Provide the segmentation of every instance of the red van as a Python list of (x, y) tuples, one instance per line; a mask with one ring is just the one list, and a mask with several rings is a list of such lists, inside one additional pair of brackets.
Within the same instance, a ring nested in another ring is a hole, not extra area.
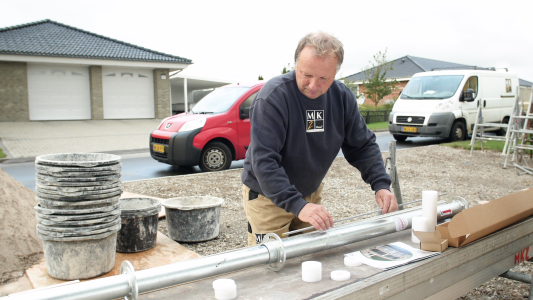
[(202, 171), (218, 171), (228, 169), (232, 161), (244, 159), (246, 151), (250, 142), (250, 130), (249, 111), (251, 104), (257, 93), (265, 83), (263, 82), (252, 84), (234, 84), (219, 88), (207, 95), (197, 103), (191, 111), (166, 118), (150, 136), (150, 151), (152, 158), (160, 162), (176, 166), (199, 166)]

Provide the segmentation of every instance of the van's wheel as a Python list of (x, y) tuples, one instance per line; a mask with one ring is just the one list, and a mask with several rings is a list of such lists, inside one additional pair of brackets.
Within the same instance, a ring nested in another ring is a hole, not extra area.
[(202, 171), (207, 172), (226, 170), (230, 167), (232, 160), (232, 155), (230, 149), (224, 144), (220, 142), (211, 142), (206, 145), (202, 151), (199, 166)]
[(466, 133), (465, 126), (462, 122), (457, 120), (453, 124), (450, 133), (449, 137), (449, 141), (453, 142), (456, 141), (461, 141), (465, 139)]
[[(501, 127), (498, 131), (497, 134), (500, 136), (506, 136), (508, 128)], [(509, 124), (509, 117), (505, 117), (502, 122), (502, 124)]]
[(393, 137), (396, 141), (403, 142), (408, 138), (407, 136), (399, 135), (394, 135), (393, 133)]

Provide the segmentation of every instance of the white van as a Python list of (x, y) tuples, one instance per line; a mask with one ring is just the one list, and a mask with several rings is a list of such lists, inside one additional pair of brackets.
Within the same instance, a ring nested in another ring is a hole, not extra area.
[[(466, 70), (446, 70), (417, 73), (413, 76), (402, 92), (399, 98), (395, 103), (389, 118), (389, 130), (397, 141), (404, 141), (409, 137), (431, 137), (448, 138), (452, 141), (463, 140), (467, 138), (467, 134), (472, 134), (478, 107), (481, 103), (484, 123), (508, 123), (512, 110), (519, 82), (517, 76), (511, 73), (496, 71)], [(500, 135), (506, 132), (499, 127), (494, 128), (485, 128), (486, 131), (495, 130), (500, 130)]]

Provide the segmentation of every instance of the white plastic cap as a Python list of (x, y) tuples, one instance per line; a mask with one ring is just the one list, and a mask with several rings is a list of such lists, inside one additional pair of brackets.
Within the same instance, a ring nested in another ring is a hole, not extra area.
[(331, 279), (337, 281), (342, 281), (349, 280), (351, 275), (349, 271), (341, 270), (335, 270), (331, 272)]
[(306, 282), (316, 282), (321, 281), (322, 277), (322, 265), (320, 262), (316, 261), (307, 261), (302, 263), (302, 280)]
[(347, 266), (361, 266), (362, 264), (362, 262), (358, 257), (349, 255), (344, 257), (344, 264)]
[(237, 296), (237, 291), (235, 281), (231, 279), (220, 279), (213, 281), (213, 286), (215, 293), (215, 298), (219, 300), (228, 300), (235, 299)]

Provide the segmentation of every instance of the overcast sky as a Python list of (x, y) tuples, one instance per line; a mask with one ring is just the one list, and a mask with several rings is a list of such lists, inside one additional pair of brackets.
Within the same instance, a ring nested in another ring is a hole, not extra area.
[(374, 54), (387, 48), (387, 59), (392, 60), (408, 55), (457, 63), (487, 67), (507, 68), (524, 80), (533, 81), (533, 0), (481, 1), (355, 1), (272, 0), (264, 1), (192, 1), (136, 1), (108, 1), (0, 0), (0, 28), (48, 19), (157, 51), (188, 58), (195, 62), (182, 73), (193, 76), (240, 81), (256, 80), (259, 74), (267, 79), (279, 74), (288, 63), (293, 63), (294, 51), (299, 39), (308, 32), (320, 30), (336, 35), (345, 45), (345, 61), (337, 76), (347, 76), (360, 71), (368, 65)]

